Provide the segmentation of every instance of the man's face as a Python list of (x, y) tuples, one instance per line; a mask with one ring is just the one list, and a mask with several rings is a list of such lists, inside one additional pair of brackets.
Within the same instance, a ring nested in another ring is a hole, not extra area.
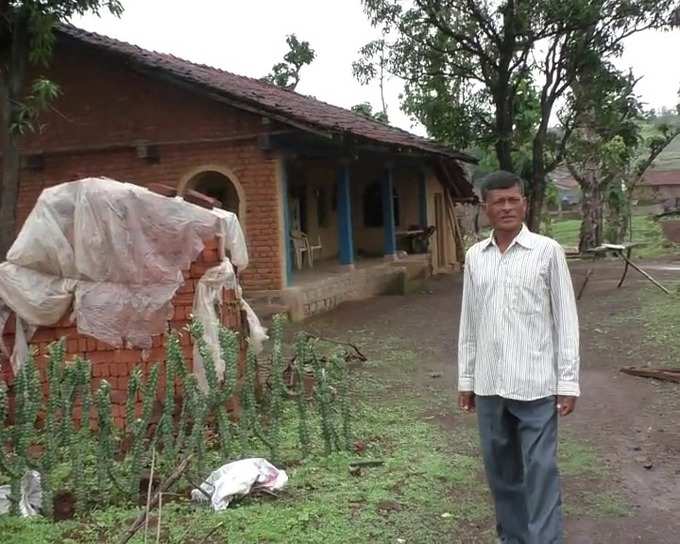
[(484, 207), (491, 225), (495, 230), (500, 231), (516, 232), (520, 229), (525, 217), (527, 209), (527, 203), (518, 185), (514, 185), (513, 187), (504, 189), (495, 189), (488, 191)]

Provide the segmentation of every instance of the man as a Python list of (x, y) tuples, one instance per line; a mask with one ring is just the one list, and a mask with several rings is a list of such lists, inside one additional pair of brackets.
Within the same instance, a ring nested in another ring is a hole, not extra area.
[(494, 231), (489, 238), (476, 244), (467, 252), (458, 350), (459, 378), (459, 407), (466, 412), (477, 411), (481, 446), (489, 485), (494, 497), (499, 541), (508, 544), (559, 544), (563, 542), (559, 475), (556, 462), (557, 440), (557, 413), (564, 417), (572, 412), (579, 394), (579, 342), (578, 321), (572, 284), (564, 253), (560, 245), (551, 239), (530, 232), (523, 222), (527, 208), (522, 179), (508, 172), (500, 171), (485, 177), (482, 186), (483, 205)]

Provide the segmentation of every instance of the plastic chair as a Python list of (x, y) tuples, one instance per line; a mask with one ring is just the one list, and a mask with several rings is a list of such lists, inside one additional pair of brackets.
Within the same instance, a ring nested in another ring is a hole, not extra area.
[(300, 231), (292, 231), (290, 236), (292, 241), (295, 255), (295, 262), (297, 270), (302, 270), (303, 266), (304, 255), (306, 252), (309, 265), (311, 268), (311, 255), (309, 243), (307, 236)]

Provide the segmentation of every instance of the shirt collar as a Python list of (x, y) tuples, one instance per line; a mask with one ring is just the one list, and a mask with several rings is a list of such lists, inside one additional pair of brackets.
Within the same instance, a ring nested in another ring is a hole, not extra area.
[[(533, 244), (532, 234), (525, 224), (523, 224), (522, 228), (512, 242), (509, 247), (511, 247), (516, 243), (527, 249), (531, 249), (535, 246)], [(482, 250), (486, 250), (488, 248), (492, 245), (496, 245), (494, 237), (494, 231), (492, 231), (489, 237), (485, 240), (483, 242)]]

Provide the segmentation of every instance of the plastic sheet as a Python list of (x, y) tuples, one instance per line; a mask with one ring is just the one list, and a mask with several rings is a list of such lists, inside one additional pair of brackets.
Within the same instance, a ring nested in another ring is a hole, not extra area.
[(212, 473), (201, 485), (199, 489), (192, 490), (191, 495), (193, 501), (200, 502), (207, 502), (206, 494), (211, 497), (210, 502), (215, 512), (225, 510), (233, 499), (244, 496), (258, 489), (265, 489), (273, 491), (282, 489), (288, 481), (288, 477), (285, 471), (278, 469), (266, 460), (262, 458), (250, 458), (228, 463)]
[[(249, 343), (257, 355), (262, 351), (264, 342), (268, 337), (258, 318), (252, 309), (241, 295), (241, 290), (233, 266), (229, 260), (225, 260), (221, 264), (206, 271), (197, 284), (192, 311), (194, 317), (202, 323), (204, 328), (204, 338), (209, 346), (218, 378), (222, 379), (225, 371), (225, 366), (221, 356), (219, 340), (220, 317), (216, 309), (223, 304), (222, 296), (225, 289), (234, 289), (238, 296), (241, 306), (246, 312), (250, 334)], [(203, 361), (196, 344), (193, 351), (194, 371), (198, 384), (202, 391), (207, 392), (208, 386)]]
[[(183, 281), (181, 270), (189, 267), (204, 247), (203, 240), (224, 236), (225, 248), (240, 268), (246, 268), (248, 260), (244, 237), (235, 215), (221, 210), (208, 210), (179, 199), (170, 199), (138, 186), (103, 178), (89, 178), (44, 190), (7, 256), (7, 262), (0, 263), (0, 300), (24, 322), (27, 335), (37, 326), (55, 324), (72, 305), (79, 332), (117, 347), (124, 346), (146, 349), (152, 346), (152, 336), (164, 333), (172, 311), (171, 300)], [(26, 348), (17, 341), (12, 360), (15, 373), (24, 359)]]
[[(193, 311), (193, 316), (201, 322), (204, 328), (204, 338), (209, 347), (218, 377), (223, 377), (225, 368), (220, 352), (219, 339), (220, 317), (216, 309), (222, 305), (222, 294), (224, 288), (231, 289), (236, 289), (236, 277), (233, 267), (229, 261), (225, 260), (219, 266), (209, 269), (198, 282), (194, 298)], [(196, 344), (194, 346), (193, 352), (194, 370), (199, 386), (205, 393), (208, 389), (203, 361)]]

